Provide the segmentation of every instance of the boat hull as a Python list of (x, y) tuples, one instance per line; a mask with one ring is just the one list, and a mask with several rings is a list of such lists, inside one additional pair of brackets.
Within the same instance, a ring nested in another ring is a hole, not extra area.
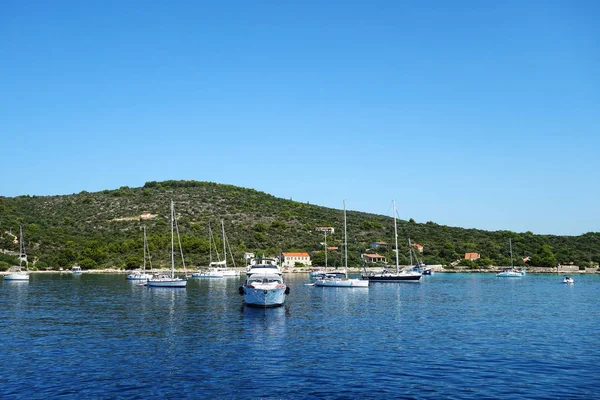
[(315, 282), (315, 286), (326, 287), (334, 287), (363, 288), (369, 288), (369, 280), (353, 279), (320, 279)]
[(4, 276), (4, 280), (9, 281), (29, 281), (29, 274), (25, 273), (15, 273), (7, 275)]
[(223, 278), (224, 276), (224, 274), (214, 273), (193, 273), (192, 276), (194, 278)]
[(521, 273), (515, 272), (501, 272), (496, 274), (497, 277), (516, 278), (521, 278), (523, 275)]
[(152, 275), (150, 274), (131, 274), (127, 276), (127, 280), (139, 280), (146, 281), (152, 278)]
[(397, 275), (391, 274), (386, 274), (384, 275), (363, 275), (363, 279), (367, 280), (371, 282), (419, 282), (422, 276), (421, 274), (401, 274)]
[(286, 287), (271, 289), (252, 288), (247, 286), (243, 286), (243, 292), (244, 303), (249, 306), (266, 308), (282, 306), (284, 304), (286, 296), (285, 291), (286, 291)]
[(146, 284), (149, 287), (158, 287), (181, 288), (185, 288), (187, 284), (187, 281), (182, 279), (174, 278), (176, 279), (168, 279), (152, 280), (148, 280)]

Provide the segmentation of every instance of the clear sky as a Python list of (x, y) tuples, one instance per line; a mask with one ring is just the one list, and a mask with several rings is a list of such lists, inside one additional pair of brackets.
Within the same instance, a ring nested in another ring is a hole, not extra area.
[(345, 198), (349, 209), (387, 215), (395, 197), (400, 218), (478, 229), (574, 235), (600, 230), (600, 23), (600, 1), (585, 1), (279, 1), (7, 1), (0, 1), (0, 143), (1, 149), (0, 196), (49, 195), (142, 186), (147, 181), (189, 179), (231, 184), (267, 192), (276, 196), (340, 209)]

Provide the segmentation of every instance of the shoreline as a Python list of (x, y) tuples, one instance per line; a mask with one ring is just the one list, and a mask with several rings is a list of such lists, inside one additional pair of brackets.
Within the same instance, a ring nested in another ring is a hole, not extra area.
[[(547, 274), (570, 275), (591, 275), (600, 273), (600, 268), (588, 268), (585, 270), (570, 270), (566, 268), (562, 269), (552, 268), (533, 267), (526, 269), (526, 274)], [(495, 274), (503, 271), (506, 267), (492, 267), (484, 269), (458, 268), (441, 268), (439, 267), (434, 269), (434, 273), (447, 273), (451, 274), (456, 273), (474, 273)], [(83, 270), (82, 273), (89, 274), (121, 274), (125, 275), (140, 270), (126, 270), (115, 268), (109, 268), (105, 269), (95, 269)], [(30, 270), (29, 274), (72, 274), (70, 268), (62, 271), (58, 270)], [(283, 273), (290, 274), (307, 274), (314, 269), (304, 269), (284, 270)], [(174, 270), (176, 274), (188, 273), (191, 274), (199, 269), (195, 268), (187, 270), (179, 269)], [(348, 268), (348, 272), (352, 274), (359, 274), (363, 272), (362, 268)], [(147, 273), (168, 273), (171, 269), (153, 269)], [(244, 274), (246, 268), (234, 268)], [(376, 269), (368, 269), (368, 272), (380, 271), (380, 267)], [(0, 275), (7, 275), (9, 271), (1, 271)]]

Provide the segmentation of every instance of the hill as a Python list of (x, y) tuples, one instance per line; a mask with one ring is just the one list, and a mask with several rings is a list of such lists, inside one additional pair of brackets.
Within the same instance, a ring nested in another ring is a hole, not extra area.
[[(146, 225), (149, 244), (155, 267), (168, 265), (170, 240), (169, 203), (174, 200), (186, 263), (193, 266), (207, 265), (209, 257), (209, 223), (212, 228), (219, 252), (223, 248), (219, 221), (224, 220), (225, 231), (236, 262), (241, 263), (241, 255), (246, 251), (273, 256), (283, 251), (314, 251), (322, 249), (323, 233), (314, 230), (316, 226), (332, 226), (336, 232), (327, 239), (328, 245), (343, 248), (343, 211), (282, 199), (256, 190), (208, 182), (186, 181), (147, 182), (142, 188), (122, 187), (115, 190), (59, 196), (21, 196), (13, 198), (0, 198), (0, 248), (19, 253), (13, 235), (22, 223), (28, 258), (40, 269), (66, 267), (78, 262), (85, 269), (114, 267), (137, 268), (142, 262), (142, 225)], [(422, 223), (398, 220), (401, 264), (408, 263), (408, 237), (425, 248), (420, 256), (428, 264), (451, 264), (468, 252), (479, 252), (482, 258), (472, 265), (508, 265), (508, 239), (512, 237), (515, 259), (520, 265), (524, 256), (530, 256), (532, 265), (553, 267), (557, 263), (585, 266), (600, 261), (600, 233), (592, 233), (576, 236), (535, 235), (530, 232), (490, 231), (444, 226), (433, 222)], [(350, 211), (347, 213), (349, 262), (353, 266), (360, 265), (359, 254), (367, 249), (370, 243), (377, 241), (393, 242), (393, 217)], [(328, 253), (329, 265), (342, 265), (342, 251)], [(395, 256), (391, 249), (370, 249), (392, 260)], [(3, 254), (0, 268), (6, 268), (11, 261)], [(321, 258), (318, 254), (314, 259), (318, 264)], [(471, 261), (461, 261), (468, 266)]]

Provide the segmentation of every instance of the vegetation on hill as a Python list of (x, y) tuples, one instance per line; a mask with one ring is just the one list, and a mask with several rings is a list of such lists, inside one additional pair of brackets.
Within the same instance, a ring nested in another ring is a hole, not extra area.
[[(282, 251), (322, 251), (323, 233), (315, 230), (315, 226), (333, 226), (336, 233), (327, 237), (327, 246), (337, 246), (341, 250), (328, 252), (328, 265), (342, 265), (343, 239), (343, 211), (282, 199), (251, 189), (208, 182), (186, 181), (147, 182), (142, 188), (122, 187), (116, 190), (59, 196), (21, 196), (13, 198), (0, 198), (0, 249), (19, 253), (14, 234), (22, 223), (26, 251), (31, 266), (41, 269), (68, 267), (76, 263), (86, 269), (116, 267), (132, 269), (141, 266), (143, 253), (142, 225), (146, 225), (149, 246), (154, 266), (168, 266), (170, 250), (170, 226), (169, 215), (170, 199), (174, 201), (182, 247), (189, 268), (209, 263), (209, 223), (212, 229), (216, 247), (222, 253), (222, 238), (220, 234), (220, 220), (224, 221), (227, 239), (238, 265), (244, 252), (276, 256)], [(400, 264), (409, 263), (408, 238), (424, 247), (424, 252), (418, 256), (427, 264), (450, 264), (459, 260), (468, 252), (479, 252), (482, 258), (474, 262), (463, 260), (461, 264), (479, 266), (510, 264), (508, 241), (512, 237), (515, 264), (522, 265), (524, 256), (532, 257), (528, 265), (553, 267), (558, 263), (587, 266), (600, 260), (600, 233), (588, 233), (578, 236), (535, 235), (531, 232), (489, 231), (443, 226), (433, 222), (417, 223), (412, 219), (408, 221), (398, 220)], [(359, 266), (361, 252), (376, 252), (395, 262), (393, 249), (369, 249), (370, 244), (376, 241), (393, 242), (393, 217), (350, 211), (347, 215), (349, 265)], [(10, 258), (0, 258), (0, 270), (9, 266)], [(323, 261), (324, 255), (315, 254), (317, 264)], [(150, 213), (150, 219), (142, 219), (142, 213)]]

